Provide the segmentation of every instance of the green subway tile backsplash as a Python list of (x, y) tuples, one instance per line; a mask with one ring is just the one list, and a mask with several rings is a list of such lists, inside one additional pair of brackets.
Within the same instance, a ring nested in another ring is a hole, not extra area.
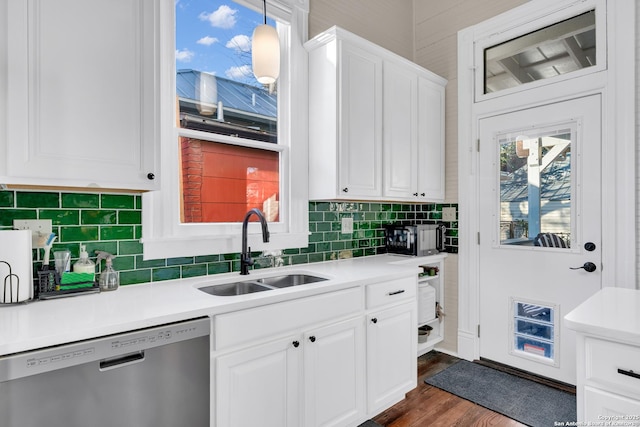
[(81, 214), (81, 224), (113, 224), (117, 223), (116, 218), (118, 213), (114, 210), (83, 210)]
[(0, 207), (13, 207), (14, 201), (14, 192), (6, 191), (0, 191)]
[[(12, 229), (14, 219), (51, 219), (54, 233), (58, 235), (52, 251), (70, 249), (74, 263), (79, 255), (81, 243), (86, 245), (91, 258), (95, 261), (95, 250), (102, 250), (115, 255), (114, 266), (120, 273), (120, 281), (123, 285), (209, 275), (239, 271), (239, 253), (216, 254), (155, 260), (142, 260), (143, 245), (140, 241), (142, 234), (142, 197), (138, 195), (120, 194), (28, 191), (0, 191), (0, 229)], [(264, 268), (286, 265), (294, 265), (353, 257), (369, 256), (384, 252), (384, 225), (397, 221), (405, 223), (438, 223), (442, 215), (442, 207), (458, 205), (429, 203), (420, 205), (399, 203), (319, 202), (310, 201), (309, 206), (309, 246), (304, 248), (290, 248), (283, 250), (280, 256), (264, 256), (258, 252), (253, 254), (255, 262), (254, 268)], [(458, 238), (458, 221), (446, 223), (448, 228), (446, 245), (449, 252), (457, 252)], [(345, 217), (353, 218), (353, 233), (341, 233), (341, 220)], [(43, 253), (35, 250), (34, 269), (41, 265)]]
[(80, 218), (80, 214), (79, 210), (61, 209), (40, 209), (39, 215), (39, 219), (51, 219), (54, 226), (59, 225), (74, 225), (79, 224)]
[(123, 195), (103, 194), (101, 197), (101, 208), (111, 208), (132, 209), (136, 207), (135, 200), (136, 195)]
[(59, 193), (39, 192), (16, 192), (16, 206), (20, 207), (43, 208), (47, 207), (52, 208), (58, 208), (60, 198)]
[(62, 208), (98, 208), (100, 207), (99, 203), (100, 199), (99, 195), (95, 194), (87, 194), (67, 193), (63, 193), (61, 197), (62, 203)]
[(13, 227), (13, 219), (37, 219), (37, 214), (35, 210), (17, 209), (1, 209), (2, 215), (0, 215), (0, 227)]

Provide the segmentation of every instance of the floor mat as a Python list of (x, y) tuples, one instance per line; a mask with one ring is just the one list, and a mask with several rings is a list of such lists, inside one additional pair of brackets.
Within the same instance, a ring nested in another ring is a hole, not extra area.
[(576, 398), (574, 394), (562, 391), (539, 383), (464, 360), (460, 361), (440, 372), (426, 379), (425, 383), (439, 388), (523, 423), (535, 427), (543, 427), (556, 425), (576, 420)]

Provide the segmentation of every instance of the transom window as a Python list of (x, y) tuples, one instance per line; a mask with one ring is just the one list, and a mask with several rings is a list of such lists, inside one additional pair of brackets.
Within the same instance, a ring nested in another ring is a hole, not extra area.
[(534, 81), (551, 78), (596, 65), (596, 18), (595, 9), (585, 13), (484, 49), (484, 94), (511, 88)]

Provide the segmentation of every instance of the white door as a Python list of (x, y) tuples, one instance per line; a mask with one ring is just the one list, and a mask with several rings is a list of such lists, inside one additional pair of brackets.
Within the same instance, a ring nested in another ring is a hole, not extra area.
[(250, 348), (225, 355), (217, 358), (215, 376), (216, 425), (220, 427), (293, 427), (299, 425), (299, 371), (302, 358), (302, 348), (296, 337), (289, 337), (260, 346)]
[(338, 132), (340, 136), (339, 151), (339, 186), (338, 193), (346, 197), (380, 197), (382, 189), (382, 59), (376, 55), (347, 42), (341, 42), (341, 65), (339, 73), (340, 94), (339, 105), (340, 119)]
[(304, 350), (305, 425), (310, 427), (354, 425), (365, 413), (364, 328), (362, 317), (354, 319), (305, 333), (303, 342)]
[(405, 66), (397, 65), (387, 59), (384, 63), (383, 94), (384, 103), (383, 114), (383, 149), (384, 181), (383, 194), (390, 197), (412, 199), (417, 197), (417, 111), (417, 74)]
[(417, 343), (416, 330), (417, 322), (414, 305), (410, 303), (401, 305), (385, 310), (372, 313), (367, 316), (367, 372), (368, 414), (375, 414), (392, 404), (402, 399), (404, 394), (416, 386), (416, 370), (417, 360), (415, 356)]
[(479, 181), (480, 262), (480, 357), (575, 385), (575, 335), (563, 326), (563, 316), (601, 288), (601, 95), (591, 95), (570, 100), (479, 119), (480, 150)]

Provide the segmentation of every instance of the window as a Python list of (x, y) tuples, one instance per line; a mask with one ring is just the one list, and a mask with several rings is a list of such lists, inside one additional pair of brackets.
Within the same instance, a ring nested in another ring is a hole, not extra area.
[[(267, 3), (268, 23), (278, 29), (281, 46), (281, 73), (277, 82), (269, 87), (262, 86), (255, 79), (251, 70), (251, 37), (254, 27), (262, 23), (262, 2), (255, 0), (178, 1), (165, 4), (162, 28), (176, 30), (161, 34), (163, 82), (161, 191), (143, 195), (143, 235), (145, 259), (239, 252), (241, 224), (246, 212), (255, 206), (265, 212), (271, 234), (270, 248), (305, 247), (308, 243), (307, 148), (307, 108), (306, 53), (303, 47), (304, 38), (299, 29), (306, 28), (308, 3), (288, 0), (272, 0)], [(264, 248), (260, 239), (253, 240), (251, 234), (259, 234), (257, 224), (249, 224), (250, 244), (254, 250)]]
[(485, 94), (513, 87), (537, 80), (546, 79), (596, 65), (596, 24), (595, 9), (577, 16), (518, 37), (488, 48), (484, 50)]
[(565, 83), (590, 74), (595, 80), (595, 75), (607, 69), (607, 53), (606, 44), (607, 22), (605, 0), (586, 0), (570, 4), (559, 3), (549, 9), (548, 13), (533, 20), (523, 16), (516, 19), (500, 16), (496, 17), (496, 22), (500, 22), (501, 30), (488, 29), (482, 34), (478, 34), (474, 44), (474, 62), (478, 67), (474, 77), (475, 83), (475, 101), (480, 102), (561, 82)]
[(531, 245), (558, 248), (571, 248), (572, 230), (574, 183), (572, 160), (572, 147), (576, 142), (576, 123), (566, 123), (545, 128), (540, 127), (523, 129), (519, 131), (513, 131), (497, 136), (499, 142), (500, 186), (500, 244), (505, 245)]

